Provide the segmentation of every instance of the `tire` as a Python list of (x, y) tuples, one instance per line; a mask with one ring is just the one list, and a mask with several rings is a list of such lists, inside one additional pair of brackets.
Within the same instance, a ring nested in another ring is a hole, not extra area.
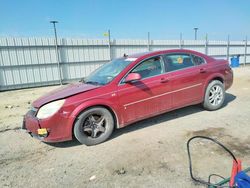
[(210, 82), (207, 87), (206, 90), (203, 103), (202, 104), (204, 109), (211, 111), (219, 109), (223, 105), (225, 98), (225, 90), (224, 85), (221, 81), (217, 80), (214, 80)]
[(107, 140), (111, 135), (113, 131), (114, 127), (114, 119), (111, 113), (106, 108), (98, 107), (94, 107), (82, 112), (77, 118), (74, 125), (74, 134), (76, 138), (79, 142), (88, 146), (95, 145), (103, 142)]

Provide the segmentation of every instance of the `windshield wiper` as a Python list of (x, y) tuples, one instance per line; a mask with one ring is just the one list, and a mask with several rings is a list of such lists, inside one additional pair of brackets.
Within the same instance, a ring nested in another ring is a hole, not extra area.
[(102, 85), (98, 82), (94, 81), (88, 81), (84, 83), (87, 84), (98, 85)]
[(85, 77), (81, 78), (79, 82), (85, 83), (85, 78), (83, 78)]

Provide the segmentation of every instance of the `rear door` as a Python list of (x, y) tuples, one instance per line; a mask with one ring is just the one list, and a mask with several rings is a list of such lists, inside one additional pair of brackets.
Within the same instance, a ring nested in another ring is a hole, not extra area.
[(167, 97), (169, 91), (170, 93), (170, 86), (167, 82), (165, 73), (164, 62), (162, 56), (155, 56), (145, 60), (140, 63), (129, 72), (135, 72), (140, 74), (142, 78), (141, 80), (131, 83), (124, 83), (122, 80), (118, 87), (118, 91), (120, 107), (120, 111), (122, 112), (123, 120), (122, 124), (124, 124), (156, 114), (163, 110), (171, 107), (171, 97)]
[(197, 101), (201, 100), (202, 96), (202, 89), (201, 72), (200, 67), (195, 65), (193, 59), (192, 55), (183, 53), (176, 53), (172, 54), (168, 54), (164, 55), (165, 61), (166, 72), (169, 72), (171, 75), (172, 98), (173, 108), (177, 108), (191, 104), (196, 102)]

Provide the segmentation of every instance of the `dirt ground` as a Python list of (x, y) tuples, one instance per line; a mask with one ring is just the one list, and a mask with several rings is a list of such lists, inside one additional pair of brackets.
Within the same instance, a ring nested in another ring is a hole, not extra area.
[[(211, 112), (203, 110), (199, 105), (188, 107), (145, 120), (114, 132), (112, 138), (100, 145), (89, 147), (79, 144), (76, 140), (54, 144), (43, 143), (31, 137), (20, 128), (23, 116), (30, 107), (31, 101), (58, 86), (19, 90), (0, 93), (0, 187), (117, 187), (198, 187), (203, 187), (192, 182), (189, 174), (186, 145), (187, 139), (194, 135), (203, 135), (215, 137), (234, 152), (236, 156), (242, 159), (245, 168), (250, 166), (250, 67), (233, 69), (235, 77), (233, 86), (227, 91), (225, 105), (221, 110)], [(191, 148), (194, 166), (194, 175), (207, 180), (208, 174), (217, 173), (226, 177), (230, 175), (232, 162), (231, 157), (219, 148), (206, 141), (196, 141)]]

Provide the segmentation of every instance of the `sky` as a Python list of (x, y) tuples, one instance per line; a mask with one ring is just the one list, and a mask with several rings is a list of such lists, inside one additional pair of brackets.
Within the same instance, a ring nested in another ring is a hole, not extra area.
[(54, 20), (60, 21), (57, 25), (58, 37), (89, 38), (105, 38), (104, 34), (109, 28), (111, 32), (111, 38), (120, 39), (146, 39), (149, 31), (152, 39), (179, 39), (180, 33), (182, 33), (184, 39), (194, 39), (194, 27), (198, 27), (198, 39), (204, 39), (207, 32), (209, 40), (226, 40), (229, 34), (231, 40), (243, 40), (247, 35), (250, 39), (250, 0), (152, 0), (0, 0), (0, 37), (53, 37), (53, 28), (49, 21)]

